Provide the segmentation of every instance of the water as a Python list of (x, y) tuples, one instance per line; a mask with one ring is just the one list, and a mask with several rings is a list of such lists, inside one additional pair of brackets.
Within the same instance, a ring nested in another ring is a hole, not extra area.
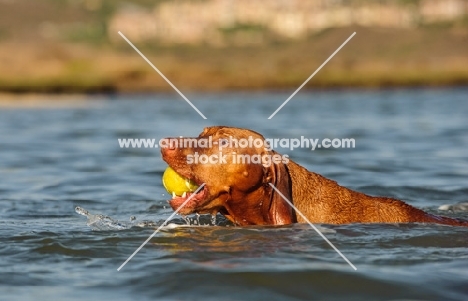
[(271, 121), (266, 118), (293, 92), (186, 94), (208, 119), (204, 120), (176, 94), (128, 96), (97, 98), (84, 102), (71, 102), (57, 109), (44, 108), (0, 109), (0, 241), (0, 300), (81, 300), (85, 299), (142, 300), (468, 300), (468, 229), (436, 225), (320, 225), (322, 231), (358, 269), (354, 271), (308, 225), (300, 224), (278, 227), (235, 227), (218, 215), (214, 221), (211, 216), (189, 217), (191, 226), (180, 215), (173, 219), (118, 272), (117, 268), (173, 213), (165, 200), (169, 198), (161, 184), (161, 176), (166, 166), (156, 149), (119, 149), (117, 138), (159, 138), (169, 136), (196, 136), (204, 126), (221, 124), (252, 128), (270, 138), (293, 138), (303, 136), (311, 138), (356, 138), (356, 149), (278, 150), (311, 170), (338, 181), (342, 185), (370, 194), (396, 197), (431, 212), (468, 218), (466, 207), (443, 211), (438, 210), (441, 205), (468, 202), (468, 88), (453, 88), (439, 90), (421, 89), (370, 91), (300, 92)]

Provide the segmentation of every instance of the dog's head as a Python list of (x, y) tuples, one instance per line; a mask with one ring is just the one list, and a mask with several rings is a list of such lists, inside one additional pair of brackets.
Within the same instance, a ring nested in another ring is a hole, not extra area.
[[(287, 159), (268, 148), (264, 137), (258, 133), (247, 129), (219, 126), (205, 128), (197, 138), (167, 138), (162, 141), (162, 157), (176, 172), (200, 185), (204, 183), (204, 187), (194, 195), (189, 193), (182, 197), (175, 197), (169, 202), (173, 209), (177, 209), (190, 197), (190, 201), (178, 212), (182, 214), (201, 213), (208, 213), (215, 214), (219, 212), (238, 225), (259, 224), (287, 224), (295, 222), (295, 216), (292, 209), (283, 198), (283, 196), (291, 201), (291, 185), (286, 163)], [(283, 195), (278, 194), (269, 184), (272, 183)]]

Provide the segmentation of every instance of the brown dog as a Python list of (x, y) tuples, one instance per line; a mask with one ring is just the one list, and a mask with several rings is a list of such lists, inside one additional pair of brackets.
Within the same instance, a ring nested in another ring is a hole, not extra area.
[[(174, 140), (182, 141), (180, 138), (166, 138), (161, 150), (163, 159), (177, 172), (199, 184), (205, 183), (204, 187), (180, 210), (181, 214), (201, 213), (222, 214), (234, 223), (240, 225), (280, 225), (306, 221), (269, 185), (272, 184), (305, 215), (310, 222), (315, 223), (341, 224), (352, 223), (434, 223), (458, 226), (468, 226), (468, 221), (432, 215), (409, 205), (399, 200), (383, 197), (374, 197), (342, 187), (335, 182), (308, 170), (285, 157), (265, 147), (252, 144), (245, 148), (232, 142), (258, 139), (265, 141), (263, 136), (251, 130), (229, 127), (218, 126), (205, 128), (198, 138), (186, 138), (198, 143), (189, 147), (177, 147)], [(173, 209), (178, 209), (191, 194), (180, 197), (175, 197), (169, 202)], [(206, 147), (207, 141), (211, 141), (211, 147)], [(211, 163), (207, 158), (212, 158)]]

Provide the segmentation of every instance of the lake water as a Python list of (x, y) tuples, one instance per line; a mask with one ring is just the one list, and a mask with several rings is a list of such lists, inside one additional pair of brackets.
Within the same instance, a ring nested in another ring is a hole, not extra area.
[[(244, 92), (211, 94), (191, 93), (186, 94), (208, 119), (204, 120), (175, 93), (153, 95), (96, 97), (87, 101), (70, 102), (59, 108), (0, 108), (0, 300), (353, 300), (468, 300), (468, 229), (459, 227), (408, 224), (368, 225), (318, 225), (334, 245), (358, 268), (355, 272), (309, 225), (301, 224), (278, 227), (234, 227), (221, 217), (217, 216), (217, 225), (211, 225), (211, 216), (200, 216), (200, 224), (187, 226), (183, 217), (177, 216), (118, 272), (117, 268), (174, 212), (166, 205), (168, 197), (160, 181), (165, 166), (158, 149), (119, 149), (117, 138), (160, 138), (170, 136), (197, 136), (207, 125), (229, 125), (254, 129), (269, 138), (355, 138), (355, 149), (277, 150), (309, 169), (337, 181), (343, 185), (369, 194), (395, 197), (431, 212), (467, 218), (467, 211), (439, 211), (439, 205), (468, 202), (468, 88), (463, 88), (433, 89), (313, 91), (301, 91), (271, 120), (267, 119), (291, 92)], [(76, 205), (93, 214), (105, 214), (115, 222), (107, 228), (75, 212)]]

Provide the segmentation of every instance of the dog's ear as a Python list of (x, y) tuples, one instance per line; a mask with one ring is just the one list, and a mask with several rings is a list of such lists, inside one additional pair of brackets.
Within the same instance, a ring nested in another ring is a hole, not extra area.
[[(296, 222), (296, 215), (293, 208), (284, 200), (283, 196), (292, 203), (292, 198), (291, 179), (286, 164), (282, 163), (276, 164), (272, 163), (265, 171), (264, 186), (265, 184), (267, 190), (270, 191), (270, 204), (263, 204), (269, 207), (263, 212), (267, 211), (268, 217), (272, 224), (279, 225), (290, 224)], [(271, 187), (270, 183), (282, 194), (281, 196), (276, 190)], [(270, 154), (278, 154), (271, 150)]]

